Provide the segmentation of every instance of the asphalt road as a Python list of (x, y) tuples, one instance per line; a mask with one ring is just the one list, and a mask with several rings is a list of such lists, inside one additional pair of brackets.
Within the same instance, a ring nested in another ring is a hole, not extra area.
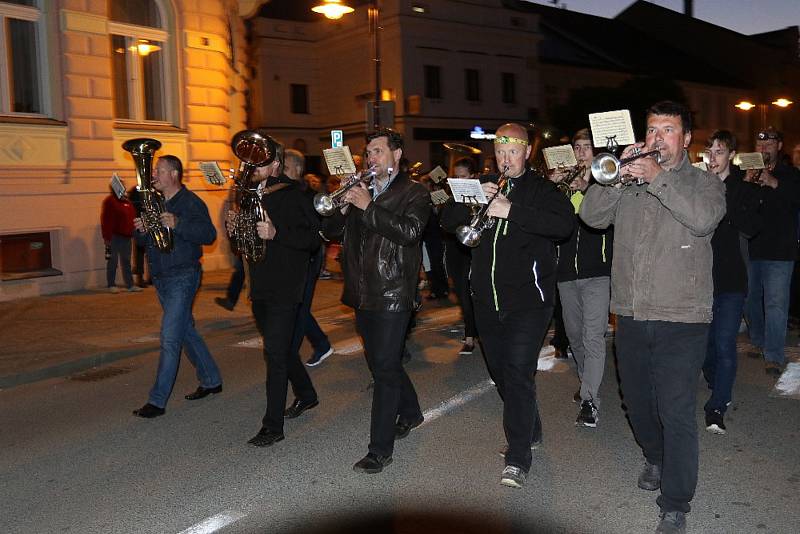
[[(224, 392), (193, 403), (182, 398), (197, 386), (191, 366), (184, 360), (166, 415), (150, 421), (132, 417), (131, 410), (144, 404), (152, 382), (158, 354), (150, 353), (79, 375), (35, 383), (0, 392), (0, 531), (7, 533), (171, 533), (498, 532), (628, 533), (653, 531), (657, 522), (656, 494), (637, 489), (636, 478), (643, 461), (621, 410), (612, 357), (607, 364), (599, 426), (595, 431), (573, 426), (578, 407), (571, 400), (577, 385), (573, 366), (543, 356), (537, 378), (545, 436), (524, 489), (516, 490), (498, 485), (502, 461), (501, 403), (488, 378), (480, 353), (458, 357), (460, 329), (456, 307), (427, 306), (410, 344), (413, 360), (408, 366), (428, 421), (396, 445), (394, 463), (379, 475), (353, 473), (351, 465), (367, 452), (370, 398), (369, 375), (347, 309), (333, 305), (316, 313), (340, 352), (310, 371), (321, 399), (320, 406), (285, 424), (286, 439), (271, 448), (254, 448), (245, 442), (259, 430), (264, 408), (264, 364), (252, 325), (223, 329), (206, 337), (224, 375)], [(701, 473), (688, 531), (700, 533), (797, 533), (800, 486), (800, 405), (796, 399), (777, 397), (759, 362), (742, 357), (726, 437), (701, 433)], [(706, 392), (700, 391), (699, 424)]]

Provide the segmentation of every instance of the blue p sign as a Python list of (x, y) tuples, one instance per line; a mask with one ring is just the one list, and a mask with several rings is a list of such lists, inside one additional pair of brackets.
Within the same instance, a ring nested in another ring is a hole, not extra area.
[(337, 148), (343, 146), (343, 130), (331, 130), (331, 144), (332, 148)]

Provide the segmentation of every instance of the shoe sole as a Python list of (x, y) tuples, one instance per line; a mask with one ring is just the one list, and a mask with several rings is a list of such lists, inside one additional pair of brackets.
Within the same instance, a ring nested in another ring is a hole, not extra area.
[(660, 482), (656, 485), (652, 486), (643, 484), (641, 482), (637, 482), (637, 485), (640, 489), (648, 491), (655, 491), (659, 489), (660, 487)]
[(516, 489), (518, 489), (522, 488), (523, 484), (513, 479), (507, 478), (501, 478), (500, 483), (502, 485)]
[(382, 472), (384, 468), (392, 463), (392, 459), (388, 459), (380, 468), (362, 468), (355, 466), (353, 467), (353, 471), (368, 474), (376, 474)]
[(726, 430), (722, 428), (715, 424), (713, 424), (706, 427), (706, 431), (713, 434), (720, 435), (724, 435), (726, 434)]
[(591, 423), (590, 423), (583, 421), (576, 421), (575, 424), (576, 427), (591, 428), (596, 428), (597, 426), (597, 422)]
[(319, 359), (315, 361), (310, 361), (306, 362), (306, 366), (310, 367), (314, 367), (317, 366), (330, 356), (334, 354), (334, 349), (332, 348), (324, 354), (322, 355), (321, 355)]

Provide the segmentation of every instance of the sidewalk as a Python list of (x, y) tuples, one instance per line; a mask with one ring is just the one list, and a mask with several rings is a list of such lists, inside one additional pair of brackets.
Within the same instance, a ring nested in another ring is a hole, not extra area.
[[(0, 389), (71, 374), (104, 364), (158, 350), (161, 310), (153, 286), (138, 293), (123, 291), (114, 295), (105, 290), (90, 290), (58, 295), (51, 295), (0, 303)], [(230, 312), (215, 304), (214, 298), (224, 296), (230, 275), (230, 270), (205, 272), (202, 285), (195, 301), (194, 314), (198, 330), (205, 336), (233, 327), (253, 325), (246, 286), (234, 311)], [(313, 309), (338, 306), (341, 290), (341, 281), (319, 281)]]

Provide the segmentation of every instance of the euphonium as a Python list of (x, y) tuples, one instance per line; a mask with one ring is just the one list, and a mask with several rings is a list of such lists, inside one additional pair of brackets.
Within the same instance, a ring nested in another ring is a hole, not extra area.
[(255, 263), (262, 259), (266, 250), (266, 240), (259, 238), (257, 231), (257, 223), (267, 221), (267, 214), (261, 202), (261, 190), (252, 183), (252, 175), (258, 167), (269, 165), (275, 159), (277, 147), (272, 139), (253, 130), (244, 130), (239, 132), (232, 138), (231, 145), (233, 152), (240, 161), (238, 176), (234, 179), (239, 199), (238, 208), (232, 222), (229, 237), (233, 248), (249, 261)]
[(158, 140), (147, 138), (135, 138), (123, 143), (122, 148), (131, 153), (137, 171), (137, 184), (136, 189), (138, 199), (134, 201), (145, 230), (150, 236), (155, 246), (162, 252), (170, 252), (173, 247), (173, 230), (162, 225), (160, 218), (165, 211), (165, 203), (163, 195), (152, 187), (152, 165), (154, 153), (162, 146)]
[[(320, 215), (329, 216), (333, 214), (335, 210), (341, 208), (345, 203), (343, 199), (346, 192), (356, 185), (363, 182), (368, 183), (374, 178), (377, 172), (377, 167), (373, 166), (365, 170), (356, 173), (350, 176), (347, 181), (341, 184), (340, 187), (330, 194), (320, 193), (316, 194), (313, 200), (313, 204), (315, 209)], [(390, 166), (386, 171), (390, 176), (393, 170)]]
[(505, 186), (508, 180), (507, 175), (508, 167), (505, 167), (497, 182), (498, 190), (487, 201), (473, 216), (469, 224), (459, 226), (456, 230), (456, 236), (459, 242), (466, 246), (473, 247), (477, 247), (480, 242), (483, 231), (487, 229), (491, 229), (495, 223), (495, 218), (487, 216), (490, 205)]

